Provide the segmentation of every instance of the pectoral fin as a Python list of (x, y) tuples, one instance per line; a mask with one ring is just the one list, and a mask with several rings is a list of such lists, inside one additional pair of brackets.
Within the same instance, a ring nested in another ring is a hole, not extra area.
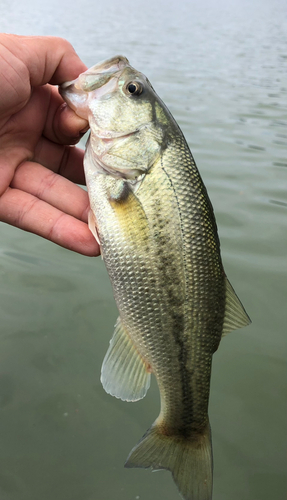
[(228, 279), (225, 277), (226, 300), (224, 321), (222, 335), (223, 336), (227, 335), (231, 331), (244, 327), (251, 323), (251, 321), (244, 308), (241, 302), (237, 296), (235, 292)]
[(144, 397), (150, 385), (150, 373), (148, 365), (138, 352), (133, 342), (123, 326), (119, 317), (116, 324), (114, 334), (110, 342), (110, 345), (103, 362), (101, 373), (101, 381), (104, 388), (107, 393), (112, 395), (125, 401), (136, 401)]

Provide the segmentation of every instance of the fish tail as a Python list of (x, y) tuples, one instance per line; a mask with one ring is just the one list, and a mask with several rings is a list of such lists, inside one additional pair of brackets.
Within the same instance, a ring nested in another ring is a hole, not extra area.
[(171, 471), (173, 478), (184, 500), (211, 500), (212, 496), (212, 473), (213, 467), (211, 437), (209, 422), (204, 432), (198, 433), (187, 439), (180, 436), (172, 436), (163, 434), (161, 427), (155, 422), (131, 452), (124, 466), (129, 468), (136, 467), (158, 469), (166, 469)]

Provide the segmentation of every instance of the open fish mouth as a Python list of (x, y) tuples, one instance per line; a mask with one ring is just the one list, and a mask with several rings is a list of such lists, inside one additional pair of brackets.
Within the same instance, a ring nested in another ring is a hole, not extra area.
[[(59, 93), (74, 111), (82, 118), (89, 120), (90, 108), (89, 104), (91, 100), (99, 100), (104, 99), (113, 94), (117, 89), (119, 79), (123, 71), (126, 67), (130, 67), (128, 59), (123, 56), (115, 56), (105, 61), (98, 63), (81, 74), (74, 80), (63, 83), (59, 88)], [(101, 139), (111, 139), (126, 136), (135, 132), (131, 130), (125, 133), (119, 132), (112, 132), (98, 126), (96, 116), (94, 116), (94, 128), (93, 132)]]
[(82, 74), (93, 74), (93, 75), (106, 73), (111, 72), (115, 73), (124, 69), (125, 67), (130, 65), (130, 64), (127, 58), (123, 56), (119, 55), (118, 55), (108, 59), (100, 62), (90, 68), (84, 73)]
[(129, 62), (127, 58), (119, 55), (97, 64), (90, 68), (85, 72), (80, 75), (77, 79), (63, 83), (59, 89), (60, 93), (67, 90), (70, 87), (74, 85), (74, 89), (75, 89), (87, 92), (97, 89), (108, 83), (111, 78), (117, 76), (117, 73), (120, 73), (125, 67), (129, 66)]

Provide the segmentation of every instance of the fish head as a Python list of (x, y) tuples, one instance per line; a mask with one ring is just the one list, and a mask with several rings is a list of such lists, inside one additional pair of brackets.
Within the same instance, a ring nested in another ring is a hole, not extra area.
[(89, 121), (91, 132), (91, 145), (98, 164), (107, 172), (113, 175), (133, 179), (147, 171), (159, 155), (164, 143), (164, 113), (158, 113), (159, 99), (149, 81), (144, 75), (133, 68), (125, 57), (117, 56), (93, 66), (73, 81), (64, 83), (58, 91), (73, 110), (81, 117)]

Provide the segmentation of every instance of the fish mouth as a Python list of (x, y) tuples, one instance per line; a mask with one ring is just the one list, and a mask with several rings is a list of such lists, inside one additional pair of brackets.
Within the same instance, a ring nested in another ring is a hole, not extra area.
[(116, 72), (125, 68), (125, 67), (131, 65), (126, 57), (119, 55), (117, 55), (104, 61), (102, 61), (98, 63), (89, 69), (88, 69), (86, 73), (92, 73), (94, 74), (99, 73), (112, 72), (110, 71)]
[(126, 67), (130, 65), (128, 59), (123, 56), (119, 55), (113, 57), (109, 59), (98, 63), (79, 75), (79, 77), (74, 80), (62, 83), (59, 89), (60, 93), (65, 92), (69, 87), (74, 86), (74, 89), (83, 91), (88, 92), (93, 90), (98, 89), (107, 83), (113, 77), (114, 77)]
[[(75, 80), (65, 82), (59, 86), (59, 92), (62, 97), (75, 112), (80, 117), (88, 120), (90, 112), (89, 107), (90, 98), (95, 99), (100, 99), (105, 95), (113, 93), (116, 89), (117, 84), (121, 74), (126, 67), (130, 66), (127, 58), (119, 55), (104, 61), (100, 62), (79, 75)], [(98, 135), (103, 138), (119, 137), (122, 135), (112, 135), (106, 131), (103, 131), (100, 135), (99, 134), (99, 130), (94, 130)]]

